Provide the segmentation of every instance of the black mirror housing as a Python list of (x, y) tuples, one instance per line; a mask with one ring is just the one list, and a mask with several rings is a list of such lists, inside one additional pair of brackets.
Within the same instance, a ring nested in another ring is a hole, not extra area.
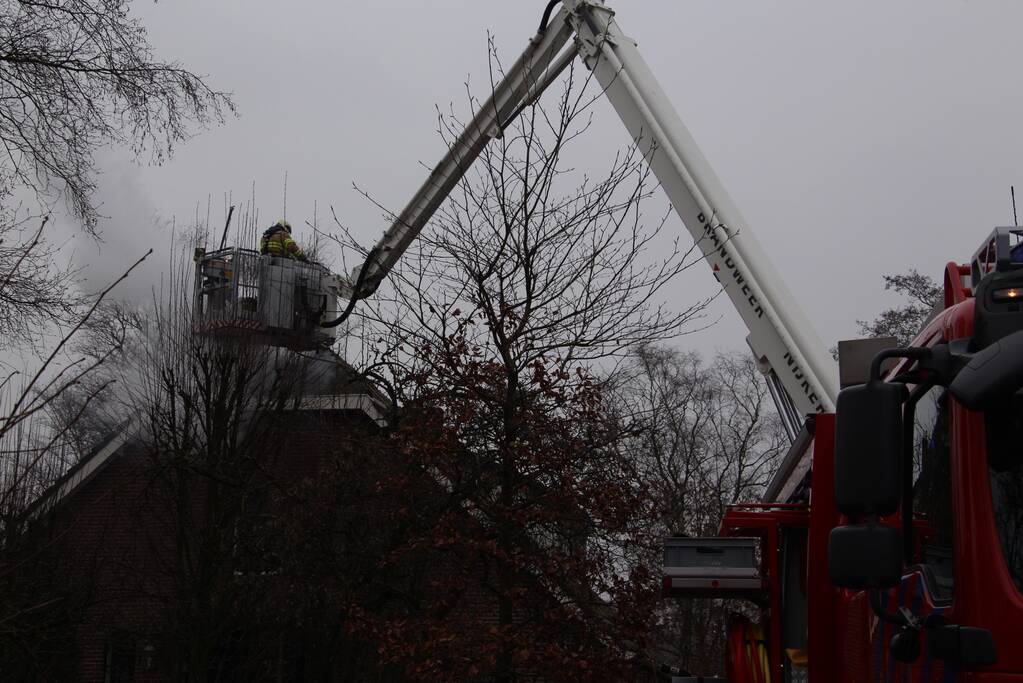
[(989, 630), (981, 628), (956, 625), (944, 625), (927, 630), (927, 644), (929, 655), (935, 659), (949, 661), (968, 666), (979, 666), (997, 663), (997, 654), (993, 636)]
[(949, 390), (958, 401), (971, 410), (979, 410), (997, 400), (1006, 399), (1023, 386), (1023, 329), (997, 340), (975, 354), (959, 372), (949, 386)]
[(855, 589), (888, 588), (898, 585), (902, 577), (903, 563), (901, 534), (897, 528), (878, 524), (837, 526), (830, 532), (828, 552), (829, 573), (832, 584), (838, 587)]
[(895, 513), (900, 503), (903, 441), (903, 405), (909, 393), (903, 384), (871, 381), (865, 384), (849, 387), (839, 393), (836, 410), (835, 451), (835, 491), (837, 508), (843, 514), (850, 516), (876, 515), (885, 516)]

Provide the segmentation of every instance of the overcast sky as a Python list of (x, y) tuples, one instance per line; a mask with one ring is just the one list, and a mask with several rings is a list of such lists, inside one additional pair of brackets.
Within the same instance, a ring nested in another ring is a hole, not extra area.
[[(1023, 28), (1023, 2), (947, 0), (828, 3), (815, 1), (619, 0), (613, 3), (621, 29), (632, 36), (693, 135), (827, 345), (856, 334), (855, 320), (869, 318), (888, 302), (880, 276), (914, 267), (940, 280), (946, 261), (966, 261), (993, 226), (1012, 223), (1009, 185), (1023, 183), (1023, 116), (1018, 35)], [(225, 193), (244, 200), (254, 185), (267, 225), (282, 211), (282, 177), (288, 172), (288, 218), (295, 224), (311, 219), (315, 201), (323, 218), (330, 204), (370, 244), (386, 226), (380, 212), (350, 189), (355, 181), (388, 206), (401, 207), (444, 151), (436, 133), (435, 105), (464, 104), (464, 82), (487, 83), (486, 31), (493, 32), (505, 62), (513, 61), (535, 30), (544, 1), (345, 1), (169, 0), (136, 3), (158, 55), (208, 76), (211, 86), (233, 92), (241, 116), (179, 148), (172, 162), (157, 168), (132, 166), (123, 152), (105, 152), (101, 184), (106, 241), (100, 249), (81, 239), (77, 248), (97, 281), (149, 246), (168, 240), (154, 225), (176, 218), (186, 222), (213, 196), (214, 222), (220, 222)], [(720, 297), (713, 311), (723, 322), (683, 342), (703, 350), (744, 348), (745, 330), (725, 299)], [(594, 168), (600, 170), (629, 139), (611, 109), (603, 105), (588, 148)], [(714, 290), (709, 270), (702, 267), (676, 286), (680, 300)], [(143, 295), (164, 265), (160, 261), (128, 287), (127, 294)]]

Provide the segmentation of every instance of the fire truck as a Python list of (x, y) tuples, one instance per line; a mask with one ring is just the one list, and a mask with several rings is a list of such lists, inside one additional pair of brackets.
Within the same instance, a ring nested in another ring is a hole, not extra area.
[(677, 677), (676, 681), (723, 680), (739, 683), (910, 681), (1023, 682), (1023, 448), (1023, 412), (1017, 392), (1023, 395), (1023, 229), (996, 227), (967, 264), (949, 263), (944, 272), (944, 297), (909, 348), (896, 348), (892, 339), (840, 342), (837, 367), (639, 54), (636, 41), (623, 33), (612, 10), (600, 0), (551, 0), (534, 37), (358, 269), (345, 279), (315, 268), (231, 250), (197, 255), (196, 324), (207, 330), (258, 332), (271, 344), (304, 349), (331, 342), (358, 301), (374, 292), (482, 151), (578, 57), (593, 74), (748, 329), (748, 343), (763, 372), (792, 444), (761, 502), (731, 506), (716, 538), (666, 538), (663, 584), (665, 598), (742, 599), (754, 616), (736, 616), (727, 631), (726, 679)]
[(727, 668), (730, 681), (1023, 681), (1023, 651), (1019, 648), (1023, 609), (1023, 456), (1018, 439), (1023, 424), (1019, 392), (1023, 384), (1023, 249), (1019, 227), (995, 228), (967, 264), (946, 264), (943, 297), (909, 348), (890, 348), (891, 339), (840, 344), (842, 375), (836, 410), (810, 415), (760, 503), (732, 506), (725, 515), (718, 539), (670, 539), (666, 542), (664, 587), (667, 596), (742, 597), (759, 606), (760, 624), (737, 618), (730, 626)]

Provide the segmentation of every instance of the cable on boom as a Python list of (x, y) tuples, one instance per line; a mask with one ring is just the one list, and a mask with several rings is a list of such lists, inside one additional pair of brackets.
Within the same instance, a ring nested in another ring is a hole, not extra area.
[(361, 295), (360, 291), (364, 283), (369, 264), (373, 261), (379, 251), (379, 247), (374, 247), (367, 255), (366, 259), (353, 288), (353, 294), (346, 307), (339, 317), (332, 321), (321, 323), (319, 327), (330, 328), (335, 327), (343, 323), (352, 313), (358, 300), (365, 297)]
[(537, 33), (542, 35), (546, 30), (549, 20), (554, 8), (562, 0), (550, 0), (545, 9)]

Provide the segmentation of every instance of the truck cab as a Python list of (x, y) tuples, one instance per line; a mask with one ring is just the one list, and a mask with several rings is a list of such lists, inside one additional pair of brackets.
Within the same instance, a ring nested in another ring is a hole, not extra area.
[[(763, 584), (758, 594), (742, 596), (757, 608), (767, 669), (760, 677), (750, 647), (728, 647), (731, 681), (967, 681), (993, 682), (1023, 681), (1023, 648), (1017, 646), (1023, 615), (1023, 261), (1023, 229), (997, 227), (967, 265), (946, 264), (943, 298), (910, 347), (877, 353), (863, 382), (843, 388), (835, 412), (813, 415), (791, 449), (764, 502), (730, 507), (720, 527), (722, 537), (758, 538), (757, 575)], [(699, 590), (673, 587), (669, 578), (678, 573), (666, 552), (665, 589), (666, 596), (729, 597), (712, 587), (713, 561), (686, 571), (709, 579)], [(713, 545), (714, 539), (687, 539), (692, 546)], [(741, 639), (741, 631), (729, 629), (728, 639)]]

